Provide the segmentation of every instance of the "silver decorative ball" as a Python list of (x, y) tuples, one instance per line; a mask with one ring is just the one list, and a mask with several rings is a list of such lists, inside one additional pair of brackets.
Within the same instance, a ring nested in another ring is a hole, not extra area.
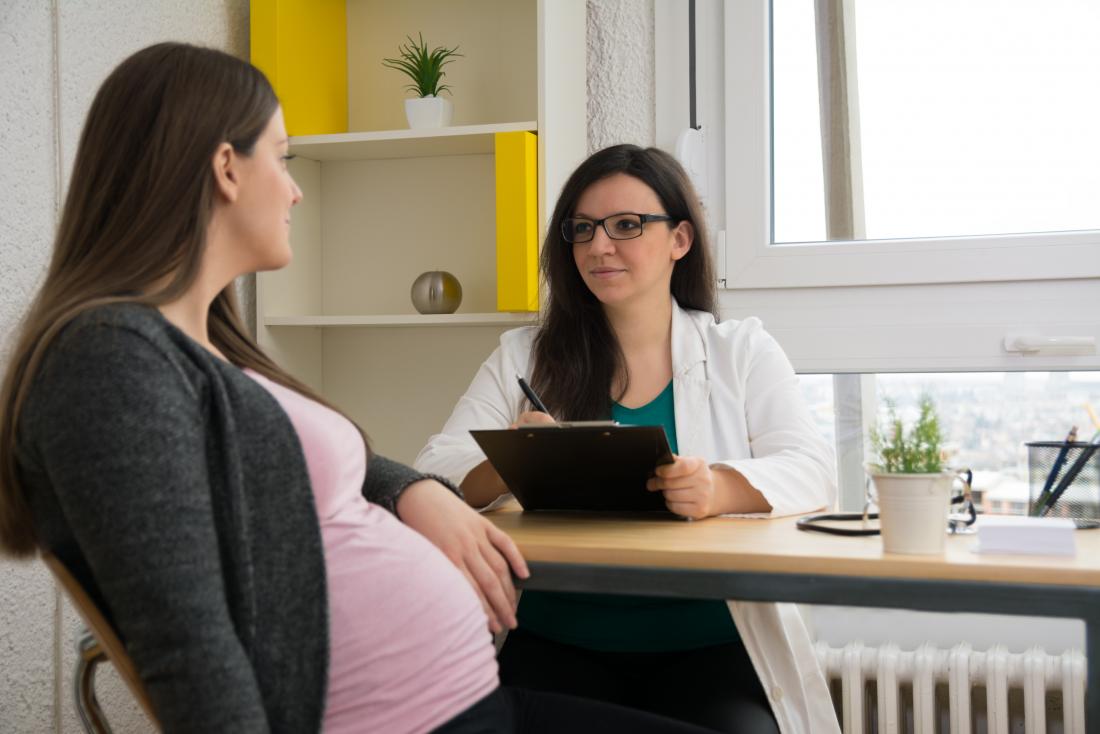
[(447, 271), (429, 271), (418, 276), (413, 283), (411, 289), (411, 299), (414, 306), (419, 313), (426, 314), (445, 314), (454, 313), (458, 308), (462, 299), (462, 288), (456, 277)]

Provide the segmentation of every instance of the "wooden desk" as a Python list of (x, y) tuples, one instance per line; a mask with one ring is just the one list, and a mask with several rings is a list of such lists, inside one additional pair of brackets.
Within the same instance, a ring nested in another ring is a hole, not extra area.
[(1076, 618), (1085, 621), (1088, 682), (1086, 705), (1086, 731), (1100, 733), (1100, 530), (1077, 531), (1077, 557), (979, 555), (971, 551), (974, 535), (948, 537), (943, 556), (910, 556), (883, 554), (879, 537), (845, 537), (797, 531), (794, 518), (767, 520), (716, 518), (691, 523), (678, 520), (519, 512), (513, 507), (485, 515), (514, 539), (527, 560), (533, 575), (522, 586), (531, 589), (788, 602)]

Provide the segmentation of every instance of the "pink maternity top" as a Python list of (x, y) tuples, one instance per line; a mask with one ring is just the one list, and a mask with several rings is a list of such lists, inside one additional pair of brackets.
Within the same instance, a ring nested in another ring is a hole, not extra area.
[(366, 453), (361, 435), (345, 417), (248, 369), (246, 373), (274, 396), (288, 415), (303, 447), (321, 528), (327, 577), (331, 653), (324, 730), (330, 734), (361, 732), (428, 732), (465, 710), (498, 687), (497, 666), (486, 617), (477, 596), (459, 570), (427, 539), (408, 528), (382, 507), (369, 503), (361, 494), (366, 472)]

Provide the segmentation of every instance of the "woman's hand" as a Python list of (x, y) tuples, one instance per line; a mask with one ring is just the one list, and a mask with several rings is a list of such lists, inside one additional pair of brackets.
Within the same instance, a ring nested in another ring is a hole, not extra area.
[(529, 425), (552, 424), (556, 423), (555, 419), (549, 414), (538, 411), (528, 411), (521, 414), (513, 424), (509, 427), (513, 429), (523, 425)]
[(771, 506), (760, 492), (748, 482), (743, 475), (731, 468), (713, 468), (701, 457), (674, 456), (674, 463), (657, 466), (655, 477), (648, 480), (647, 487), (650, 491), (663, 491), (668, 509), (673, 513), (693, 519), (700, 519), (718, 514), (770, 512)]
[(521, 578), (529, 577), (527, 565), (515, 544), (510, 537), (468, 506), (445, 486), (433, 480), (423, 480), (410, 485), (398, 498), (397, 513), (402, 521), (425, 536), (445, 554), (467, 578), (480, 598), (494, 634), (517, 626), (515, 612), (517, 595), (510, 572)]

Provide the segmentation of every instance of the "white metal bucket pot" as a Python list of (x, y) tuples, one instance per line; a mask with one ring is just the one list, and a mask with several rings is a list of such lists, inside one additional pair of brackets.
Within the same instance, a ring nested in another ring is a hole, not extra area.
[(935, 474), (871, 474), (876, 489), (884, 551), (890, 553), (917, 554), (938, 554), (944, 552), (947, 521), (952, 483), (956, 476), (955, 472), (943, 472)]

